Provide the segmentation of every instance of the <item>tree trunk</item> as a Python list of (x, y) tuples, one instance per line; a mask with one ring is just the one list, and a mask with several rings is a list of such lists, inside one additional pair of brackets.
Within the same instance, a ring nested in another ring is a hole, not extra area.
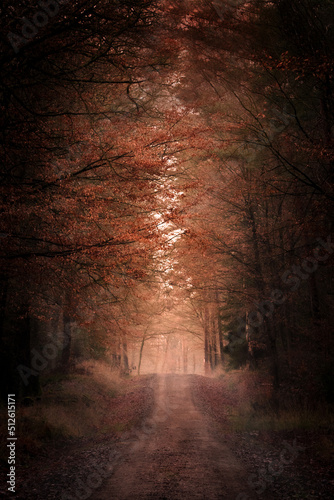
[(170, 336), (168, 334), (167, 339), (166, 346), (164, 354), (164, 359), (163, 363), (162, 368), (163, 373), (165, 373), (166, 364), (167, 360), (168, 351), (169, 347)]
[(217, 318), (216, 309), (216, 305), (213, 301), (211, 311), (211, 327), (212, 347), (213, 369), (214, 369), (218, 366), (219, 362), (218, 348), (217, 335), (218, 337)]
[(278, 354), (276, 338), (277, 338), (275, 325), (273, 321), (271, 320), (269, 325), (269, 320), (266, 324), (268, 330), (269, 348), (270, 357), (271, 363), (272, 387), (273, 387), (272, 398), (272, 405), (274, 410), (278, 415), (280, 407), (279, 400), (280, 376), (279, 358)]
[(316, 322), (320, 322), (321, 318), (320, 307), (320, 302), (318, 289), (315, 272), (311, 273), (309, 281), (310, 285), (310, 293), (311, 307), (312, 315), (315, 321)]
[[(21, 364), (32, 369), (33, 373), (28, 376), (27, 383), (21, 384), (19, 393), (22, 398), (33, 396), (37, 396), (41, 393), (40, 384), (40, 374), (46, 367), (42, 364), (40, 370), (36, 369), (39, 365), (34, 366), (35, 355), (31, 353), (31, 321), (28, 313), (23, 314), (28, 310), (25, 306), (22, 314), (23, 318), (19, 320), (18, 354), (18, 359)], [(42, 357), (42, 353), (38, 352)]]
[(64, 372), (68, 372), (70, 368), (71, 349), (72, 337), (72, 330), (71, 319), (67, 312), (64, 311), (63, 318), (63, 327), (64, 335), (63, 346), (61, 354), (61, 368)]
[(145, 336), (143, 336), (140, 349), (138, 364), (138, 375), (140, 375), (140, 370), (142, 361), (142, 357), (143, 351), (145, 340)]
[(121, 346), (121, 359), (122, 371), (124, 374), (128, 374), (129, 372), (129, 367), (127, 349), (127, 341), (125, 336), (122, 337)]
[(208, 309), (206, 305), (204, 313), (204, 333), (205, 337), (204, 346), (204, 365), (205, 372), (207, 375), (210, 371), (211, 353), (210, 354), (211, 349), (210, 340), (209, 323), (208, 318)]
[(187, 343), (185, 339), (182, 339), (182, 345), (183, 363), (183, 373), (187, 373), (188, 371), (188, 347)]
[(223, 329), (220, 311), (218, 292), (216, 292), (216, 296), (217, 314), (217, 320), (218, 338), (219, 348), (220, 362), (222, 366), (224, 363), (224, 353), (223, 348), (224, 350), (223, 339)]

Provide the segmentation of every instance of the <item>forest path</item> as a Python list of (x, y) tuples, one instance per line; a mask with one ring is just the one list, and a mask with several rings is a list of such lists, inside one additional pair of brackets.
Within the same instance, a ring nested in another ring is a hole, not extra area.
[(125, 442), (120, 458), (112, 476), (94, 496), (95, 500), (142, 500), (146, 499), (169, 500), (208, 499), (244, 500), (254, 498), (253, 493), (249, 493), (247, 484), (248, 474), (226, 443), (223, 436), (218, 436), (214, 429), (214, 424), (195, 407), (191, 395), (191, 383), (192, 375), (178, 375), (170, 374), (157, 376), (155, 384), (155, 407), (152, 415), (137, 432), (134, 440)]

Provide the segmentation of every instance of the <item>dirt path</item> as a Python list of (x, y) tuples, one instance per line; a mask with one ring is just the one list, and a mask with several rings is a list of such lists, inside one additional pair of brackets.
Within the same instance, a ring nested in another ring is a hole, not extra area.
[(245, 500), (255, 498), (247, 489), (247, 479), (249, 475), (226, 444), (223, 437), (215, 435), (213, 423), (194, 406), (191, 396), (191, 376), (173, 375), (161, 375), (156, 380), (156, 402), (153, 414), (143, 425), (132, 440), (125, 441), (121, 455), (112, 476), (94, 496), (95, 500), (141, 500), (145, 499), (168, 500), (208, 499)]

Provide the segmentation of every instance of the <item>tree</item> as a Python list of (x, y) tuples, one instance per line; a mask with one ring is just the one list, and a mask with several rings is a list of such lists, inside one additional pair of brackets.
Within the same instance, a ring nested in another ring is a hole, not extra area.
[[(230, 344), (246, 335), (251, 363), (256, 366), (254, 358), (264, 350), (273, 385), (273, 404), (278, 409), (279, 397), (292, 372), (312, 357), (307, 339), (311, 335), (317, 345), (319, 361), (324, 354), (314, 335), (307, 331), (307, 317), (318, 323), (313, 332), (322, 330), (319, 320), (322, 316), (319, 298), (319, 282), (325, 283), (323, 266), (312, 257), (316, 238), (326, 238), (332, 227), (332, 142), (330, 133), (332, 116), (332, 37), (330, 3), (302, 0), (291, 5), (286, 3), (238, 2), (213, 7), (208, 3), (174, 5), (172, 9), (187, 60), (184, 71), (185, 75), (179, 97), (190, 110), (196, 109), (211, 130), (212, 143), (206, 146), (207, 157), (211, 158), (210, 175), (200, 172), (201, 183), (208, 187), (205, 198), (221, 212), (204, 212), (201, 230), (212, 249), (231, 260), (220, 289), (236, 295), (235, 308), (227, 328), (231, 327)], [(304, 327), (296, 327), (303, 317)], [(293, 358), (292, 351), (296, 353), (299, 345), (299, 355)], [(214, 258), (209, 250), (208, 255), (212, 264)], [(324, 350), (333, 350), (330, 342)]]
[[(169, 49), (164, 50), (163, 38), (158, 55), (149, 30), (153, 27), (159, 29), (158, 9), (155, 2), (108, 2), (101, 0), (92, 5), (84, 1), (67, 4), (53, 14), (54, 2), (49, 2), (41, 14), (27, 13), (22, 30), (26, 34), (32, 29), (28, 40), (19, 42), (14, 35), (2, 42), (5, 49), (0, 63), (3, 77), (1, 90), (3, 118), (1, 147), (3, 152), (1, 207), (7, 212), (2, 221), (1, 277), (3, 324), (1, 351), (5, 360), (10, 344), (11, 321), (18, 315), (50, 323), (47, 311), (51, 301), (63, 302), (64, 328), (69, 331), (69, 326), (74, 320), (84, 322), (82, 308), (87, 316), (105, 294), (110, 294), (111, 302), (126, 300), (118, 290), (131, 287), (135, 281), (144, 278), (148, 259), (155, 247), (161, 245), (152, 214), (161, 209), (156, 196), (162, 178), (168, 170), (169, 133), (161, 130), (153, 104), (159, 83), (157, 78), (169, 59)], [(24, 7), (21, 2), (14, 7), (7, 1), (4, 6), (3, 26), (15, 34), (21, 29), (20, 23), (9, 23), (10, 18)], [(25, 326), (15, 333), (14, 338), (25, 339), (25, 362), (29, 365), (31, 342)], [(35, 32), (32, 23), (47, 17), (46, 11), (50, 17), (48, 26)], [(126, 340), (121, 329), (117, 330), (121, 341), (124, 365), (126, 365)], [(67, 365), (71, 354), (70, 343), (63, 349), (62, 366)], [(15, 367), (5, 366), (5, 370), (9, 375), (9, 384), (15, 384)]]

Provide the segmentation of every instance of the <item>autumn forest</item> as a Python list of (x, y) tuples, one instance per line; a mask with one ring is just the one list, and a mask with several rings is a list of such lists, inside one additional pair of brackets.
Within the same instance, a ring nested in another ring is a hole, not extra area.
[[(0, 105), (1, 135), (0, 321), (1, 399), (7, 409), (7, 394), (15, 394), (18, 413), (21, 406), (22, 452), (34, 456), (39, 445), (31, 444), (26, 434), (44, 432), (35, 442), (46, 442), (48, 431), (53, 437), (58, 419), (37, 421), (33, 413), (51, 401), (64, 406), (56, 388), (79, 380), (82, 387), (77, 410), (88, 397), (85, 387), (102, 370), (126, 399), (135, 398), (123, 415), (146, 414), (150, 391), (158, 374), (194, 376), (197, 397), (215, 412), (205, 398), (220, 392), (222, 382), (234, 388), (229, 397), (246, 401), (250, 419), (269, 414), (278, 423), (285, 414), (307, 412), (326, 416), (321, 425), (329, 429), (334, 402), (334, 233), (334, 27), (333, 0), (101, 0), (3, 1), (1, 7)], [(144, 491), (136, 497), (127, 492), (113, 498), (149, 498)], [(179, 498), (172, 489), (153, 498)], [(328, 453), (334, 456), (333, 434), (326, 440)], [(331, 498), (324, 496), (306, 496), (282, 496), (278, 498)], [(254, 498), (230, 493), (227, 500)], [(48, 496), (42, 498), (89, 498), (82, 496)], [(206, 498), (221, 498), (213, 490)]]

